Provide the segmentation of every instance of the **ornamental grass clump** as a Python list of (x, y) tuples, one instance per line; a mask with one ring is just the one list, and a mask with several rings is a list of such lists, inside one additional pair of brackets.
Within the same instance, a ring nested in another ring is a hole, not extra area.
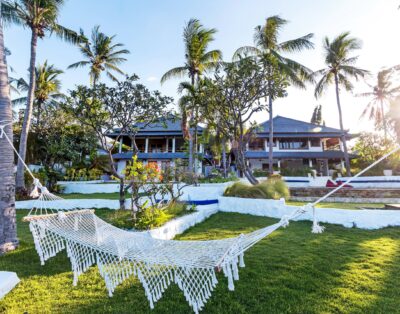
[(282, 179), (278, 178), (269, 178), (269, 179), (260, 183), (256, 185), (249, 185), (241, 182), (237, 182), (227, 188), (224, 193), (224, 196), (233, 197), (249, 198), (262, 199), (278, 199), (283, 198), (287, 200), (290, 196), (290, 192), (288, 187)]

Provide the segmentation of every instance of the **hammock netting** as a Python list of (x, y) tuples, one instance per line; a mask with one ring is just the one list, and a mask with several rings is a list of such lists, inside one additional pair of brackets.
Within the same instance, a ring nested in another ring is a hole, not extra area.
[(239, 279), (238, 267), (244, 267), (244, 252), (253, 245), (280, 227), (287, 224), (289, 217), (282, 219), (277, 223), (251, 233), (228, 239), (204, 241), (182, 241), (154, 239), (145, 232), (135, 232), (122, 230), (111, 225), (99, 218), (90, 210), (80, 210), (65, 213), (49, 214), (43, 217), (35, 216), (28, 218), (36, 249), (42, 264), (48, 259), (65, 249), (72, 265), (73, 277), (73, 284), (77, 284), (79, 275), (85, 272), (90, 267), (97, 264), (100, 273), (104, 280), (111, 297), (116, 287), (132, 275), (136, 276), (143, 286), (151, 308), (161, 297), (166, 288), (172, 283), (176, 283), (183, 292), (188, 302), (196, 313), (202, 309), (217, 283), (216, 271), (221, 270), (228, 280), (228, 286), (230, 290), (234, 290), (234, 281)]
[(315, 202), (295, 209), (292, 214), (284, 216), (277, 223), (247, 234), (243, 234), (237, 237), (218, 240), (202, 241), (187, 241), (165, 240), (153, 238), (148, 233), (122, 230), (107, 223), (95, 215), (93, 210), (87, 209), (65, 211), (53, 209), (63, 199), (50, 193), (35, 177), (21, 158), (4, 130), (5, 125), (0, 125), (0, 138), (5, 138), (10, 144), (33, 179), (34, 188), (31, 194), (32, 198), (37, 198), (36, 203), (25, 219), (29, 222), (36, 249), (42, 265), (50, 258), (65, 249), (70, 260), (73, 273), (73, 284), (77, 285), (79, 276), (96, 264), (104, 280), (110, 296), (112, 296), (117, 286), (130, 277), (135, 275), (143, 286), (151, 309), (171, 283), (175, 283), (182, 290), (187, 301), (196, 314), (204, 307), (218, 281), (216, 271), (222, 271), (228, 281), (228, 290), (234, 290), (234, 281), (239, 279), (239, 267), (244, 267), (244, 254), (246, 250), (279, 228), (287, 226), (289, 221), (312, 209), (314, 215), (312, 233), (321, 233), (323, 229), (316, 220), (315, 205), (330, 196), (357, 177), (400, 149), (400, 146), (390, 152), (356, 175)]

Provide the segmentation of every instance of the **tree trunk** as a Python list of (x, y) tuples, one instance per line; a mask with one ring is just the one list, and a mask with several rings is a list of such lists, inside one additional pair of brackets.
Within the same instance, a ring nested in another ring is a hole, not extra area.
[(387, 127), (385, 115), (384, 110), (384, 105), (382, 99), (380, 102), (382, 121), (384, 133), (384, 138), (386, 142), (387, 140)]
[(124, 182), (124, 178), (122, 177), (120, 177), (119, 180), (120, 181), (119, 196), (120, 210), (125, 210), (125, 195)]
[(227, 176), (227, 169), (226, 148), (226, 141), (224, 137), (222, 140), (222, 159), (223, 171), (223, 175), (225, 179)]
[(350, 165), (350, 161), (347, 147), (347, 143), (343, 124), (343, 119), (341, 106), (340, 102), (339, 91), (339, 84), (337, 74), (335, 74), (335, 83), (336, 97), (338, 109), (339, 117), (340, 128), (342, 133), (341, 138), (343, 145), (345, 164), (346, 170), (346, 174), (348, 177), (351, 176)]
[(268, 106), (269, 110), (269, 137), (268, 144), (269, 152), (268, 156), (269, 164), (269, 174), (272, 175), (274, 171), (273, 166), (273, 137), (274, 139), (273, 132), (274, 132), (273, 127), (273, 107), (272, 98), (273, 97), (269, 96), (269, 102)]
[[(119, 198), (120, 208), (121, 210), (125, 210), (125, 196), (124, 181), (124, 177), (118, 173), (118, 172), (115, 168), (114, 164), (114, 160), (112, 156), (112, 153), (109, 149), (108, 154), (108, 160), (110, 168), (111, 173), (120, 181), (119, 194)], [(103, 146), (103, 150), (105, 147), (106, 146)]]
[(37, 121), (36, 125), (38, 130), (40, 129), (40, 123), (42, 107), (42, 101), (37, 101)]
[(234, 152), (236, 151), (236, 161), (238, 168), (253, 186), (259, 183), (257, 179), (256, 179), (247, 165), (244, 150), (243, 144), (239, 144), (239, 145), (238, 149), (235, 149)]
[[(14, 168), (14, 154), (12, 148), (4, 136), (0, 140), (0, 176), (1, 180), (0, 189), (0, 255), (8, 251), (14, 250), (18, 246), (18, 242), (16, 230), (15, 191), (15, 181), (13, 172)], [(4, 49), (3, 28), (1, 22), (0, 29), (0, 124), (5, 124), (12, 121), (12, 108), (10, 98), (10, 92), (5, 53)], [(12, 142), (12, 125), (10, 124), (4, 127), (4, 132), (10, 139)]]
[[(27, 143), (30, 126), (31, 122), (36, 81), (35, 74), (36, 52), (37, 44), (37, 40), (38, 36), (36, 30), (33, 29), (31, 39), (31, 52), (29, 72), (29, 88), (27, 100), (27, 104), (24, 115), (24, 119), (22, 127), (19, 148), (19, 154), (21, 158), (25, 161), (27, 148)], [(18, 160), (17, 172), (16, 181), (16, 185), (17, 191), (21, 190), (25, 190), (25, 186), (24, 173), (25, 169), (22, 161)]]

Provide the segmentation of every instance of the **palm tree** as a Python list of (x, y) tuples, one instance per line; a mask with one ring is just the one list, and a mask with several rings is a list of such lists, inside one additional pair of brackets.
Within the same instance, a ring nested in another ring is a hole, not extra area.
[(400, 145), (400, 95), (399, 95), (393, 99), (390, 100), (390, 105), (388, 114), (389, 120), (390, 121), (394, 131), (396, 135), (397, 141)]
[[(56, 104), (59, 100), (64, 98), (64, 95), (60, 92), (61, 86), (61, 82), (57, 77), (64, 72), (53, 65), (48, 65), (46, 60), (43, 65), (38, 65), (35, 69), (36, 85), (35, 93), (34, 108), (36, 108), (36, 126), (40, 128), (40, 123), (41, 113), (43, 109), (43, 106), (47, 105)], [(28, 83), (22, 78), (18, 80), (17, 85), (18, 89), (22, 91), (27, 91), (29, 87)], [(13, 100), (12, 101), (13, 106), (21, 104), (26, 103), (27, 97), (21, 97)]]
[[(0, 255), (6, 252), (15, 249), (18, 245), (16, 229), (15, 192), (14, 194), (15, 184), (13, 171), (14, 167), (14, 154), (12, 148), (4, 136), (0, 136), (0, 177), (1, 177), (0, 192)], [(0, 25), (0, 124), (3, 126), (12, 121), (12, 110), (10, 98), (10, 91), (6, 60), (6, 55), (4, 47), (3, 26), (1, 20)], [(9, 124), (4, 127), (5, 134), (12, 140), (12, 125)]]
[[(29, 88), (27, 98), (27, 104), (24, 116), (23, 126), (21, 132), (19, 151), (20, 156), (24, 161), (26, 156), (27, 142), (31, 121), (33, 106), (35, 87), (35, 69), (37, 44), (38, 38), (44, 38), (47, 33), (54, 34), (60, 38), (68, 42), (76, 43), (81, 40), (77, 33), (58, 24), (58, 20), (59, 12), (64, 2), (63, 0), (3, 0), (1, 12), (4, 22), (23, 26), (31, 29), (31, 44), (29, 74)], [(16, 186), (17, 190), (25, 190), (24, 173), (24, 167), (22, 161), (18, 160), (17, 174), (16, 179)]]
[(273, 133), (273, 102), (276, 98), (281, 96), (277, 91), (281, 89), (280, 84), (292, 84), (297, 87), (301, 88), (305, 88), (305, 81), (312, 81), (312, 71), (303, 65), (293, 60), (283, 56), (282, 53), (291, 53), (314, 48), (314, 44), (310, 41), (313, 36), (312, 33), (306, 35), (298, 38), (281, 42), (279, 40), (280, 31), (289, 22), (278, 16), (272, 16), (267, 18), (265, 24), (257, 26), (254, 33), (254, 40), (255, 46), (247, 46), (239, 48), (235, 53), (234, 58), (242, 57), (241, 55), (249, 55), (257, 57), (262, 64), (267, 76), (268, 86), (269, 136), (269, 173), (273, 174), (273, 142), (274, 138)]
[[(220, 50), (213, 50), (207, 51), (210, 44), (214, 39), (214, 34), (218, 31), (213, 28), (209, 29), (205, 28), (198, 19), (191, 19), (184, 28), (183, 36), (185, 47), (185, 65), (171, 69), (164, 74), (161, 79), (161, 84), (172, 78), (180, 78), (187, 75), (189, 77), (191, 85), (194, 86), (196, 82), (204, 72), (211, 70), (215, 67), (222, 58), (222, 54)], [(189, 140), (189, 170), (193, 172), (193, 137), (191, 133), (188, 120), (191, 121), (192, 113), (185, 108), (181, 108), (182, 114), (182, 131), (186, 139)]]
[(387, 141), (387, 130), (386, 111), (385, 109), (391, 101), (399, 94), (400, 90), (400, 86), (393, 87), (391, 80), (393, 72), (393, 69), (385, 69), (377, 73), (377, 79), (375, 87), (368, 84), (372, 91), (363, 93), (356, 95), (359, 96), (370, 97), (371, 99), (363, 111), (361, 116), (362, 118), (367, 116), (369, 120), (373, 120), (375, 122), (375, 126), (384, 130), (384, 137)]
[[(129, 50), (123, 49), (117, 50), (123, 46), (123, 44), (119, 43), (114, 44), (113, 42), (115, 35), (110, 37), (99, 31), (99, 26), (95, 26), (92, 30), (91, 38), (91, 42), (87, 41), (83, 43), (79, 44), (80, 51), (86, 60), (83, 60), (70, 65), (67, 69), (90, 66), (90, 81), (93, 86), (95, 86), (100, 77), (102, 72), (105, 71), (107, 76), (114, 81), (118, 81), (113, 72), (123, 75), (126, 74), (117, 66), (128, 59), (123, 58), (122, 55), (129, 54)], [(81, 29), (81, 36), (85, 37), (83, 32)]]
[(353, 85), (349, 79), (353, 78), (357, 80), (361, 77), (363, 77), (369, 72), (354, 66), (359, 56), (351, 56), (352, 52), (361, 48), (361, 42), (356, 38), (350, 37), (349, 32), (344, 32), (331, 41), (328, 37), (324, 37), (323, 45), (326, 68), (316, 71), (314, 76), (321, 76), (320, 80), (316, 83), (314, 94), (316, 98), (320, 97), (330, 84), (334, 84), (335, 86), (336, 98), (339, 116), (339, 120), (340, 128), (342, 133), (341, 138), (343, 144), (344, 154), (347, 176), (351, 176), (350, 163), (346, 140), (346, 136), (343, 124), (343, 118), (340, 100), (340, 87), (343, 87), (347, 91), (353, 91)]

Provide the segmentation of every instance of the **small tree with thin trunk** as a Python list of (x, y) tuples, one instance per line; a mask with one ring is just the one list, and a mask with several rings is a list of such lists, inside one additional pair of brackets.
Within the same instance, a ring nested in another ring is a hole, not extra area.
[[(125, 180), (124, 175), (117, 170), (113, 156), (116, 146), (122, 135), (128, 135), (133, 141), (133, 150), (134, 156), (137, 152), (137, 148), (135, 142), (135, 136), (138, 131), (138, 127), (135, 123), (141, 123), (141, 126), (146, 126), (151, 123), (158, 121), (167, 114), (167, 106), (172, 102), (172, 98), (163, 96), (157, 91), (149, 91), (144, 85), (134, 83), (139, 78), (134, 75), (119, 83), (115, 86), (110, 88), (103, 84), (98, 84), (92, 88), (80, 86), (72, 92), (64, 107), (68, 111), (72, 113), (81, 123), (90, 127), (96, 134), (98, 140), (103, 150), (107, 152), (109, 167), (112, 175), (118, 179), (120, 183), (120, 208), (125, 210)], [(115, 138), (112, 141), (108, 134), (113, 134)]]
[[(255, 113), (267, 110), (268, 105), (260, 100), (268, 95), (265, 94), (268, 82), (262, 66), (253, 58), (243, 58), (233, 63), (224, 65), (223, 72), (220, 67), (217, 69), (213, 79), (206, 79), (207, 88), (203, 91), (204, 113), (208, 121), (212, 121), (218, 111), (218, 122), (220, 126), (219, 130), (225, 137), (230, 139), (232, 143), (232, 152), (234, 153), (236, 162), (238, 168), (253, 185), (258, 183), (248, 166), (245, 155), (246, 147), (257, 125), (251, 123)], [(283, 94), (284, 90), (282, 88), (280, 91), (276, 90), (279, 95)]]

